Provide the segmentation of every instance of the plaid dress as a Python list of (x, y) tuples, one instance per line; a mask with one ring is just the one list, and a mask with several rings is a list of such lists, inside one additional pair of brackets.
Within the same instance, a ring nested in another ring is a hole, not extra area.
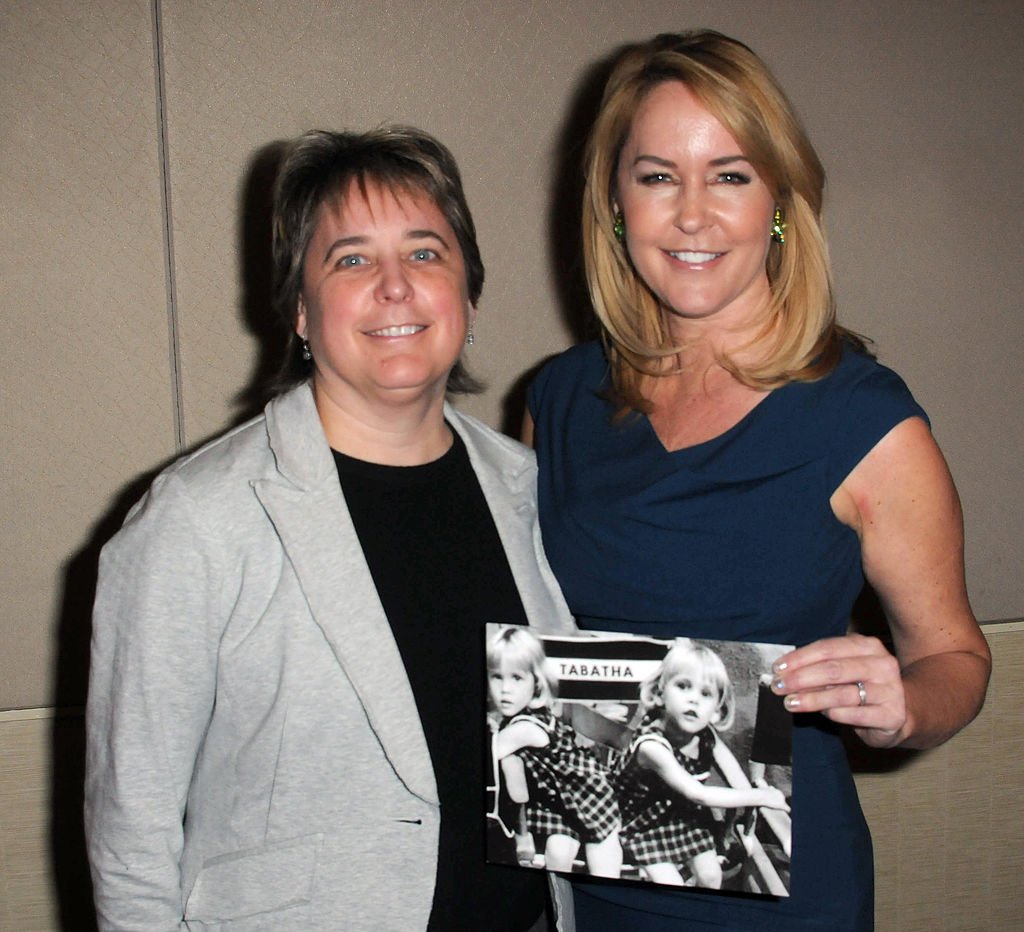
[(684, 769), (702, 783), (706, 780), (713, 764), (713, 750), (719, 738), (710, 726), (698, 733), (698, 754), (690, 759), (665, 738), (662, 722), (645, 719), (629, 747), (623, 766), (613, 778), (622, 812), (622, 843), (626, 855), (639, 865), (671, 863), (680, 866), (702, 853), (716, 850), (713, 817), (709, 808), (694, 802), (668, 788), (656, 774), (641, 767), (635, 754), (643, 741), (656, 741), (671, 749), (675, 758)]
[(576, 731), (569, 725), (546, 708), (522, 713), (502, 722), (502, 728), (515, 722), (526, 721), (540, 726), (549, 737), (549, 744), (541, 748), (523, 747), (517, 753), (524, 762), (531, 797), (526, 806), (527, 823), (531, 832), (541, 836), (563, 834), (585, 843), (601, 842), (620, 827), (619, 808), (606, 770), (588, 749), (578, 745)]

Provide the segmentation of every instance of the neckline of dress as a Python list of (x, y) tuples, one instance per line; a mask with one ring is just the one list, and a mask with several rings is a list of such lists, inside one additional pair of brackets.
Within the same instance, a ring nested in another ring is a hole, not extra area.
[(643, 421), (650, 436), (664, 454), (670, 456), (698, 451), (719, 444), (748, 425), (770, 400), (775, 395), (786, 385), (766, 392), (764, 397), (760, 400), (735, 423), (717, 435), (706, 440), (676, 448), (671, 450), (664, 444), (647, 414), (642, 415)]

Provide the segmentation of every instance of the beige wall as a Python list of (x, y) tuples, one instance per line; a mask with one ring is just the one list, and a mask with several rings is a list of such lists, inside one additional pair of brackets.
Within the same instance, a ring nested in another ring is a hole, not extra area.
[(314, 126), (363, 128), (387, 119), (417, 123), (449, 142), (463, 166), (489, 272), (471, 362), (492, 388), (466, 407), (499, 425), (509, 388), (531, 365), (571, 341), (567, 279), (574, 221), (559, 160), (578, 134), (592, 66), (621, 42), (669, 29), (708, 24), (746, 39), (774, 65), (802, 112), (831, 172), (830, 226), (844, 320), (877, 338), (881, 358), (903, 372), (930, 413), (961, 490), (967, 514), (970, 589), (980, 618), (1024, 615), (1021, 587), (1024, 436), (1018, 419), (1024, 379), (1021, 315), (1024, 196), (1020, 183), (1023, 5), (1013, 0), (986, 3), (799, 0), (644, 3), (395, 0), (370, 6), (327, 0), (180, 2), (36, 0), (0, 5), (0, 322), (4, 360), (0, 376), (0, 522), (5, 530), (0, 596), (0, 708), (80, 704), (95, 556), (149, 469), (228, 424), (261, 362), (259, 335), (266, 281), (254, 160), (267, 144)]

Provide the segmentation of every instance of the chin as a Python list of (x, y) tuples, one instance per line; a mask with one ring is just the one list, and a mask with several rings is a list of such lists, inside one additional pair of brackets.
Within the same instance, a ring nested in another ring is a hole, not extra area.
[(417, 377), (412, 374), (401, 377), (397, 377), (393, 374), (377, 379), (376, 383), (378, 390), (385, 394), (394, 393), (396, 399), (415, 398), (426, 396), (444, 395), (447, 381), (447, 372), (440, 378), (435, 375)]
[(427, 391), (438, 388), (443, 392), (450, 372), (455, 362), (446, 367), (407, 360), (394, 360), (392, 364), (383, 366), (377, 376), (376, 381), (380, 388), (399, 390), (405, 389)]

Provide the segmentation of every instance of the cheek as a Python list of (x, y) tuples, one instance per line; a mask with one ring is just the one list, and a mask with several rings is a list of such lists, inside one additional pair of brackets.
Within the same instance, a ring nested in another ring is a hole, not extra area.
[(766, 252), (770, 243), (771, 228), (774, 211), (774, 202), (766, 202), (758, 205), (756, 209), (748, 208), (742, 212), (738, 212), (734, 222), (738, 228), (742, 227), (747, 237), (752, 240), (764, 243)]

